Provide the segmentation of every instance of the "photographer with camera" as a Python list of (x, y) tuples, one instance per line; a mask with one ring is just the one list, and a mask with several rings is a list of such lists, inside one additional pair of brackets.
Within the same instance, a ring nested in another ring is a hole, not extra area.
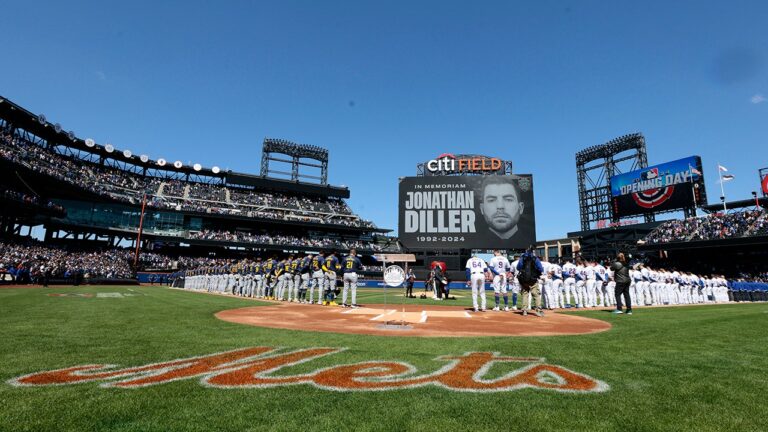
[(624, 313), (622, 310), (622, 296), (623, 294), (627, 309), (626, 313), (631, 316), (632, 312), (632, 308), (630, 294), (630, 287), (631, 281), (627, 261), (623, 253), (619, 253), (615, 262), (611, 265), (611, 269), (614, 273), (616, 308), (613, 313), (618, 314)]
[(538, 317), (544, 316), (541, 306), (541, 291), (539, 283), (539, 277), (545, 272), (541, 262), (534, 252), (535, 248), (532, 244), (525, 253), (520, 258), (517, 265), (518, 275), (517, 277), (521, 287), (522, 305), (522, 315), (527, 315), (530, 308), (530, 300), (529, 293), (532, 298), (535, 305), (535, 312)]

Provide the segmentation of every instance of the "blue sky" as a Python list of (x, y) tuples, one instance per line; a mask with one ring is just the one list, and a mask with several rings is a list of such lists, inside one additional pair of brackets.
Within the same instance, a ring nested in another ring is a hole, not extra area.
[(350, 186), (352, 209), (381, 226), (397, 229), (397, 177), (415, 175), (417, 163), (445, 152), (486, 154), (514, 161), (515, 172), (534, 174), (538, 239), (558, 237), (580, 228), (574, 152), (627, 133), (642, 132), (647, 139), (650, 164), (697, 154), (702, 156), (711, 204), (719, 199), (716, 164), (727, 166), (736, 179), (725, 184), (728, 199), (748, 199), (759, 186), (757, 169), (768, 166), (765, 143), (768, 132), (768, 2), (460, 2), (456, 1), (322, 2), (309, 1), (251, 2), (92, 2), (6, 1), (3, 5), (3, 58), (0, 70), (0, 94), (84, 137), (150, 156), (258, 173), (263, 137), (276, 137), (330, 148), (330, 183)]

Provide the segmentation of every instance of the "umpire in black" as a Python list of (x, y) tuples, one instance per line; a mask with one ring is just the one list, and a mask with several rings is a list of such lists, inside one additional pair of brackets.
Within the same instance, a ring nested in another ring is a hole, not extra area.
[(610, 266), (614, 273), (614, 278), (616, 285), (615, 289), (616, 309), (613, 313), (618, 314), (622, 314), (622, 296), (623, 294), (626, 305), (626, 313), (631, 316), (632, 312), (632, 309), (629, 289), (631, 282), (628, 265), (624, 253), (619, 253), (615, 262)]

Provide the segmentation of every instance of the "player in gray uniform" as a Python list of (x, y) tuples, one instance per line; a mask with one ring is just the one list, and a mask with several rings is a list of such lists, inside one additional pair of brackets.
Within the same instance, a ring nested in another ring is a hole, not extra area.
[(317, 290), (317, 304), (322, 304), (323, 300), (324, 289), (326, 284), (326, 279), (323, 267), (325, 264), (325, 258), (322, 252), (314, 257), (311, 262), (312, 282), (309, 290), (310, 294), (309, 303), (314, 304), (314, 291)]
[(283, 296), (286, 282), (287, 268), (286, 263), (288, 262), (284, 259), (279, 261), (276, 267), (275, 274), (276, 285), (274, 290), (275, 294), (275, 299), (281, 301), (285, 298)]
[(350, 307), (347, 303), (348, 290), (351, 290), (351, 308), (357, 308), (356, 295), (358, 276), (358, 272), (362, 270), (362, 264), (355, 249), (351, 249), (348, 256), (343, 259), (342, 263), (343, 279), (342, 307)]
[(302, 260), (298, 256), (291, 262), (291, 273), (293, 277), (291, 288), (288, 294), (288, 302), (299, 302), (299, 294), (301, 283), (301, 279), (300, 268)]
[(261, 257), (257, 257), (256, 262), (253, 267), (254, 289), (254, 298), (261, 298), (264, 296), (263, 287), (263, 263)]
[(301, 284), (299, 290), (299, 303), (307, 303), (307, 296), (306, 296), (309, 286), (311, 278), (311, 267), (312, 257), (308, 254), (301, 259), (298, 270), (300, 275)]

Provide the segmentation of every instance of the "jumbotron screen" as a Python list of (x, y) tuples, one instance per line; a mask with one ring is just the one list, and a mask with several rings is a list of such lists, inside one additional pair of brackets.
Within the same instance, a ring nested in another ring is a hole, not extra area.
[(681, 159), (614, 176), (610, 180), (614, 216), (621, 217), (694, 207), (694, 193), (696, 206), (702, 206), (707, 204), (701, 159), (698, 155)]
[(488, 175), (484, 176), (456, 176), (408, 177), (401, 179), (399, 187), (399, 239), (407, 248), (454, 249), (523, 249), (536, 242), (533, 182), (532, 175)]

